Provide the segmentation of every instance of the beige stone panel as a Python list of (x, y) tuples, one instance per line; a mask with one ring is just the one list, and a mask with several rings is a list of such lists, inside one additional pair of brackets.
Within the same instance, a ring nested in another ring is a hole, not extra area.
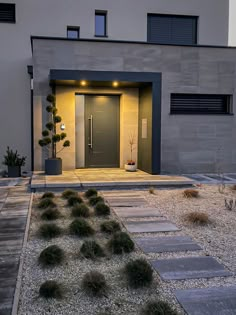
[[(58, 110), (58, 114), (63, 118), (61, 123), (65, 124), (65, 128), (64, 132), (66, 132), (67, 136), (66, 140), (70, 140), (70, 147), (66, 147), (61, 152), (63, 142), (60, 142), (57, 146), (57, 151), (61, 151), (57, 155), (63, 159), (63, 170), (74, 169), (75, 167), (75, 92), (74, 88), (70, 87), (57, 87), (56, 92), (56, 105)], [(60, 124), (58, 124), (58, 132), (62, 132), (60, 129)]]
[(44, 163), (42, 157), (42, 149), (39, 145), (38, 142), (42, 137), (42, 97), (40, 96), (35, 96), (34, 99), (34, 166), (36, 171), (42, 170), (44, 167)]

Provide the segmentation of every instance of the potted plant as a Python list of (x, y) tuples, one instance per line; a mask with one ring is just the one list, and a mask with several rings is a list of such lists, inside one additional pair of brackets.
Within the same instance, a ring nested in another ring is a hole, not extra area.
[(25, 165), (26, 157), (24, 156), (21, 157), (18, 153), (17, 149), (15, 152), (9, 148), (9, 145), (7, 148), (6, 154), (4, 157), (3, 164), (8, 166), (8, 177), (20, 177), (21, 175), (21, 167)]
[[(62, 119), (57, 113), (56, 103), (55, 96), (51, 94), (47, 96), (47, 101), (51, 104), (46, 107), (46, 111), (48, 112), (49, 116), (49, 120), (45, 125), (46, 129), (42, 131), (43, 138), (38, 141), (39, 145), (44, 148), (48, 150), (49, 154), (49, 158), (45, 160), (45, 173), (48, 175), (58, 175), (62, 174), (62, 162), (61, 158), (58, 158), (57, 155), (60, 152), (66, 147), (70, 147), (70, 141), (65, 139), (67, 136), (65, 132), (57, 133), (57, 129), (56, 125), (62, 121)], [(57, 152), (57, 145), (60, 141), (64, 141), (61, 149)]]
[(135, 149), (135, 137), (134, 133), (131, 133), (129, 137), (130, 156), (130, 158), (131, 159), (127, 160), (127, 164), (125, 164), (125, 169), (126, 171), (135, 172), (137, 170), (137, 166), (135, 161), (133, 159), (133, 152)]

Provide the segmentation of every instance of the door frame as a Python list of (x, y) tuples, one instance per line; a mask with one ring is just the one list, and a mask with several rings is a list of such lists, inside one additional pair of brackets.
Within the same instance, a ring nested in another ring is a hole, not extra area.
[(117, 113), (117, 136), (118, 134), (117, 141), (117, 168), (121, 167), (120, 166), (120, 98), (122, 94), (120, 93), (104, 93), (97, 91), (96, 92), (96, 93), (91, 92), (85, 93), (77, 93), (85, 96), (84, 107), (84, 129), (85, 127), (84, 133), (85, 139), (84, 143), (85, 163), (85, 168), (94, 168), (89, 165), (88, 164), (88, 153), (89, 151), (86, 139), (86, 130), (88, 113), (88, 109), (86, 105), (86, 96), (95, 96), (93, 97), (100, 96), (107, 96), (111, 97), (114, 96), (118, 97), (119, 101), (119, 107)]

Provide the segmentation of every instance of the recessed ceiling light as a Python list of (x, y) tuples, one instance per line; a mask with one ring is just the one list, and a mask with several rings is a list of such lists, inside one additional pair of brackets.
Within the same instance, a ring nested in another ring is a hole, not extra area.
[(87, 84), (85, 80), (83, 80), (82, 82), (81, 80), (81, 85), (83, 86), (87, 86), (85, 85)]
[(114, 81), (113, 84), (114, 87), (117, 87), (118, 86), (118, 82), (116, 81)]

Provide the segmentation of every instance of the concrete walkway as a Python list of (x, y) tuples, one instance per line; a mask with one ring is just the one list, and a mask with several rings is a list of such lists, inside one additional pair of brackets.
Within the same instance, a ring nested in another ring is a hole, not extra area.
[(105, 189), (107, 188), (112, 189), (129, 188), (153, 186), (166, 186), (191, 185), (195, 180), (182, 176), (154, 175), (149, 174), (139, 170), (135, 172), (128, 172), (123, 169), (115, 168), (107, 168), (103, 169), (101, 168), (97, 169), (93, 168), (94, 169), (77, 169), (73, 171), (65, 171), (62, 175), (56, 176), (47, 176), (42, 172), (35, 172), (32, 177), (31, 184), (31, 189), (34, 190), (57, 189), (69, 188), (85, 189), (89, 187), (93, 187)]
[(13, 303), (19, 266), (20, 257), (23, 243), (28, 212), (30, 204), (31, 194), (27, 190), (27, 186), (16, 187), (1, 187), (0, 190), (0, 315), (10, 315), (12, 312)]

